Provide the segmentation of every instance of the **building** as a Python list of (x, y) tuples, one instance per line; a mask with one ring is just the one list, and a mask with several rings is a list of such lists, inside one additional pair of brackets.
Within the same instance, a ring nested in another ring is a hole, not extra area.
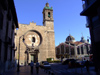
[(63, 56), (65, 58), (69, 58), (78, 59), (82, 59), (82, 61), (85, 57), (89, 57), (90, 45), (84, 38), (83, 35), (80, 41), (75, 41), (75, 38), (73, 36), (69, 35), (66, 39), (66, 41), (62, 43), (61, 43), (57, 46), (56, 47), (56, 56), (57, 58), (61, 58)]
[(93, 58), (95, 65), (96, 68), (99, 68), (100, 71), (100, 63), (99, 65), (100, 61), (100, 57), (99, 59), (100, 55), (100, 49), (99, 51), (100, 47), (100, 33), (99, 35), (100, 29), (100, 0), (82, 0), (83, 6), (83, 11), (79, 14), (82, 16), (86, 16), (86, 18), (87, 22), (86, 27), (89, 28), (91, 37), (91, 41), (93, 56)]
[(15, 47), (14, 40), (15, 32), (15, 28), (18, 28), (18, 24), (16, 12), (13, 0), (0, 0), (0, 74), (1, 74), (10, 69), (14, 67), (15, 67), (15, 57), (14, 59), (15, 55)]
[[(20, 59), (20, 65), (25, 65), (31, 62), (31, 60), (35, 62), (38, 60), (39, 62), (42, 61), (46, 61), (48, 57), (49, 58), (55, 58), (55, 42), (54, 27), (53, 12), (53, 8), (51, 7), (49, 7), (49, 3), (46, 3), (46, 4), (44, 8), (42, 14), (43, 12), (43, 25), (44, 26), (36, 25), (36, 23), (32, 22), (28, 25), (26, 24), (19, 24), (19, 29), (17, 31), (16, 42), (17, 50), (16, 54), (16, 58), (17, 60), (19, 55), (21, 57), (19, 57)], [(21, 41), (24, 39), (24, 42)]]

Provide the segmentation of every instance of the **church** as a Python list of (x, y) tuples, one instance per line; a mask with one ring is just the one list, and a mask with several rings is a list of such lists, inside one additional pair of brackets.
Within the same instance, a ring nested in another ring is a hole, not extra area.
[(43, 26), (37, 25), (35, 24), (37, 23), (32, 22), (29, 24), (19, 24), (19, 28), (20, 29), (16, 30), (17, 35), (15, 37), (15, 43), (17, 44), (15, 44), (17, 48), (17, 50), (15, 54), (15, 58), (18, 60), (19, 59), (20, 66), (21, 65), (25, 65), (31, 62), (31, 60), (35, 63), (36, 61), (40, 62), (42, 61), (46, 61), (48, 57), (49, 58), (54, 58), (55, 60), (55, 40), (54, 25), (53, 12), (53, 8), (51, 7), (49, 7), (49, 3), (46, 3), (45, 7), (44, 8), (42, 14), (43, 12)]

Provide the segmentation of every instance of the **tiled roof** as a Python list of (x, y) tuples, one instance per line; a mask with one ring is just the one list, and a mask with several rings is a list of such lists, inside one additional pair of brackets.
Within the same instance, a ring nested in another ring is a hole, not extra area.
[(83, 43), (78, 41), (77, 42), (73, 42), (73, 44), (79, 45)]

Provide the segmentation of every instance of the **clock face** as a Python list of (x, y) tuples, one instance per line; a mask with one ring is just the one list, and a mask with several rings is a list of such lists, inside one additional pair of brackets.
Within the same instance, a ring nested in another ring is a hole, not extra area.
[(30, 31), (26, 33), (25, 38), (25, 42), (27, 45), (28, 46), (36, 47), (40, 45), (42, 41), (42, 37), (41, 36), (38, 32), (34, 31)]

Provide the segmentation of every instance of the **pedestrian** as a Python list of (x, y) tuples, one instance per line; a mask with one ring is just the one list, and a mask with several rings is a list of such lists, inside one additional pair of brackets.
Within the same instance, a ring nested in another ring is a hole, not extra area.
[(30, 68), (31, 66), (31, 73), (33, 74), (34, 63), (31, 59)]
[(87, 73), (89, 70), (89, 61), (87, 60), (85, 64), (86, 65)]
[(38, 75), (39, 71), (39, 64), (37, 60), (36, 65), (36, 72)]

